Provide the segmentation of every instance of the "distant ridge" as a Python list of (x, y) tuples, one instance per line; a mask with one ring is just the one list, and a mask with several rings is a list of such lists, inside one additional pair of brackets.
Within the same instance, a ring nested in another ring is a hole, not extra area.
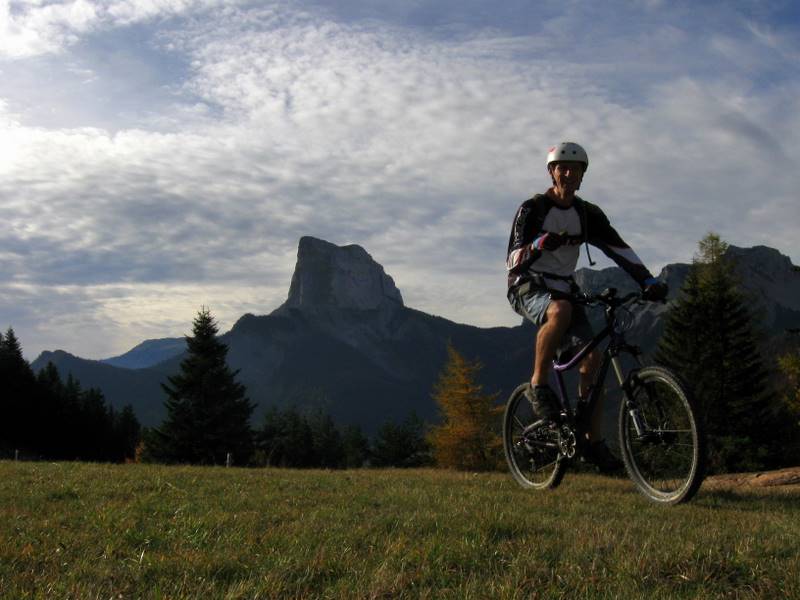
[(126, 353), (119, 356), (101, 360), (100, 362), (113, 366), (129, 369), (137, 369), (149, 367), (169, 359), (185, 351), (186, 345), (184, 338), (147, 339)]

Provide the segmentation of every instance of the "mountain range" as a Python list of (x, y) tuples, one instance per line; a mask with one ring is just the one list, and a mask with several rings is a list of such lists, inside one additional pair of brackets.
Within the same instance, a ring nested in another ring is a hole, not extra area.
[[(514, 327), (481, 328), (457, 323), (407, 307), (393, 279), (358, 245), (339, 246), (308, 236), (299, 240), (296, 265), (286, 302), (267, 316), (243, 315), (221, 339), (229, 348), (228, 361), (257, 407), (253, 420), (257, 424), (268, 406), (314, 407), (326, 411), (340, 424), (357, 423), (370, 433), (385, 421), (399, 421), (413, 411), (424, 419), (434, 421), (438, 414), (430, 392), (445, 362), (448, 342), (467, 358), (483, 363), (480, 378), (485, 390), (503, 397), (530, 375), (535, 328), (526, 322)], [(144, 341), (123, 355), (100, 361), (86, 360), (63, 351), (44, 352), (31, 364), (36, 371), (52, 361), (64, 377), (70, 372), (86, 387), (98, 387), (114, 407), (131, 404), (143, 425), (156, 426), (164, 417), (162, 382), (178, 371), (186, 343), (181, 337)], [(732, 246), (727, 250), (739, 273), (743, 287), (769, 336), (780, 336), (784, 328), (800, 326), (800, 269), (776, 250), (767, 247), (739, 248)], [(650, 304), (633, 310), (630, 338), (652, 353), (661, 331), (665, 304)], [(614, 286), (621, 291), (636, 289), (634, 282), (617, 267), (599, 270), (581, 269), (576, 273), (579, 285), (590, 292)], [(670, 285), (670, 299), (675, 297), (690, 267), (681, 263), (667, 265), (659, 276)], [(593, 311), (589, 318), (599, 325), (602, 321), (602, 311)]]

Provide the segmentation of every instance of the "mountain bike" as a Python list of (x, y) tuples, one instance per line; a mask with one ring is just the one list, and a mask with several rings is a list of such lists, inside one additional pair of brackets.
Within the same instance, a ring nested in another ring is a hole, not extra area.
[[(692, 498), (702, 483), (705, 471), (706, 447), (705, 435), (690, 390), (677, 374), (664, 367), (642, 365), (640, 348), (626, 342), (625, 333), (633, 324), (630, 305), (644, 302), (641, 293), (634, 292), (618, 298), (616, 288), (609, 288), (596, 295), (577, 295), (574, 301), (587, 306), (604, 306), (606, 327), (572, 356), (562, 357), (553, 361), (561, 407), (559, 419), (553, 423), (541, 425), (524, 393), (529, 384), (522, 384), (513, 391), (506, 405), (503, 426), (503, 443), (506, 457), (512, 476), (525, 489), (552, 489), (559, 485), (570, 461), (586, 456), (591, 416), (604, 389), (606, 375), (612, 366), (622, 391), (618, 421), (619, 446), (626, 472), (641, 493), (654, 502), (667, 505), (682, 503)], [(566, 392), (564, 373), (574, 368), (607, 338), (608, 342), (603, 352), (601, 364), (590, 387), (586, 401), (578, 401), (572, 406)], [(626, 372), (621, 359), (622, 355), (630, 355), (635, 366)]]

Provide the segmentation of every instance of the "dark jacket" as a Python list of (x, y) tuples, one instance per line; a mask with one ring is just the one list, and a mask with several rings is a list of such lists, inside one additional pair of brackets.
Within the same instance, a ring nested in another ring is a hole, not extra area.
[[(542, 226), (548, 213), (555, 205), (554, 201), (546, 194), (537, 194), (520, 206), (514, 219), (509, 240), (507, 256), (508, 291), (532, 279), (536, 273), (536, 262), (546, 250), (539, 249), (536, 243), (545, 233)], [(576, 196), (573, 205), (579, 216), (581, 225), (581, 233), (569, 242), (590, 244), (598, 248), (629, 274), (643, 288), (647, 280), (654, 278), (635, 253), (622, 239), (599, 207)]]

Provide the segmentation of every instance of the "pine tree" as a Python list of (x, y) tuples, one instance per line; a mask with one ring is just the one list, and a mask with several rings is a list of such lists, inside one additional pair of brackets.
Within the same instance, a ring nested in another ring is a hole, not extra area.
[(312, 435), (312, 440), (316, 467), (332, 469), (343, 468), (345, 460), (345, 450), (341, 434), (329, 415), (317, 410), (308, 420)]
[(32, 438), (39, 453), (50, 458), (58, 458), (62, 456), (58, 452), (63, 425), (60, 421), (61, 417), (61, 400), (64, 394), (64, 386), (58, 370), (52, 362), (48, 362), (46, 366), (37, 373), (37, 382), (41, 395), (33, 418), (36, 428)]
[(114, 414), (113, 424), (114, 436), (114, 460), (123, 461), (135, 459), (136, 449), (139, 444), (141, 436), (141, 426), (133, 410), (132, 406), (129, 404), (124, 407), (122, 411)]
[(148, 440), (149, 452), (155, 459), (170, 462), (202, 464), (225, 464), (227, 453), (232, 453), (236, 462), (242, 465), (249, 460), (252, 450), (252, 433), (248, 422), (254, 407), (246, 396), (246, 388), (235, 380), (238, 371), (232, 372), (226, 363), (228, 347), (217, 339), (218, 328), (209, 310), (203, 307), (193, 322), (193, 335), (186, 337), (187, 355), (180, 365), (180, 373), (167, 379), (170, 384), (161, 384), (167, 396), (165, 403), (167, 418)]
[(297, 468), (301, 468), (317, 466), (312, 429), (307, 419), (293, 408), (289, 408), (284, 411), (272, 407), (266, 411), (261, 429), (256, 432), (256, 446), (258, 450), (258, 462), (262, 465)]
[(371, 452), (371, 461), (373, 466), (408, 468), (424, 466), (431, 463), (430, 448), (425, 435), (425, 424), (413, 411), (404, 421), (398, 424), (391, 422), (384, 423), (378, 431), (374, 440)]
[(81, 428), (81, 401), (83, 392), (80, 382), (70, 372), (60, 394), (57, 397), (57, 422), (55, 427), (56, 431), (54, 438), (56, 457), (68, 460), (77, 460), (85, 447), (83, 437), (84, 433)]
[(692, 385), (709, 435), (710, 466), (713, 471), (749, 470), (769, 464), (771, 440), (770, 422), (774, 422), (775, 399), (768, 384), (768, 377), (756, 339), (754, 319), (739, 289), (733, 266), (725, 256), (728, 245), (715, 234), (709, 233), (699, 244), (699, 249), (677, 299), (666, 314), (665, 327), (656, 355), (656, 361), (673, 369)]
[(5, 335), (0, 335), (0, 381), (3, 389), (0, 410), (2, 414), (0, 421), (0, 450), (10, 453), (17, 449), (30, 447), (33, 408), (37, 398), (35, 377), (28, 362), (24, 359), (21, 346), (13, 329), (9, 327)]
[(106, 404), (105, 397), (98, 388), (90, 388), (81, 392), (80, 397), (79, 411), (77, 417), (77, 425), (71, 433), (76, 437), (75, 444), (78, 450), (76, 454), (80, 459), (96, 461), (112, 460), (114, 440), (113, 435), (114, 411)]
[(777, 437), (783, 441), (782, 453), (785, 465), (795, 465), (800, 464), (800, 348), (796, 347), (781, 356), (778, 361), (780, 370), (779, 385), (781, 404), (778, 413), (778, 420), (783, 426)]
[(14, 373), (20, 374), (26, 378), (32, 378), (33, 374), (28, 363), (23, 357), (21, 345), (14, 332), (13, 328), (9, 327), (5, 335), (0, 335), (0, 368), (4, 377), (8, 377)]
[(790, 414), (794, 415), (794, 418), (798, 420), (798, 425), (800, 425), (800, 352), (794, 352), (785, 354), (779, 358), (779, 363), (784, 379), (783, 391), (784, 393), (784, 402)]
[(444, 467), (465, 470), (489, 470), (497, 468), (500, 461), (501, 441), (497, 431), (499, 411), (496, 402), (496, 394), (484, 394), (480, 385), (476, 383), (481, 366), (478, 362), (469, 362), (449, 344), (448, 349), (448, 360), (435, 386), (433, 395), (442, 416), (442, 424), (431, 431), (429, 437), (437, 464)]
[(342, 441), (344, 449), (344, 466), (347, 468), (359, 468), (363, 467), (369, 457), (369, 442), (359, 426), (357, 425), (347, 425), (342, 432)]

